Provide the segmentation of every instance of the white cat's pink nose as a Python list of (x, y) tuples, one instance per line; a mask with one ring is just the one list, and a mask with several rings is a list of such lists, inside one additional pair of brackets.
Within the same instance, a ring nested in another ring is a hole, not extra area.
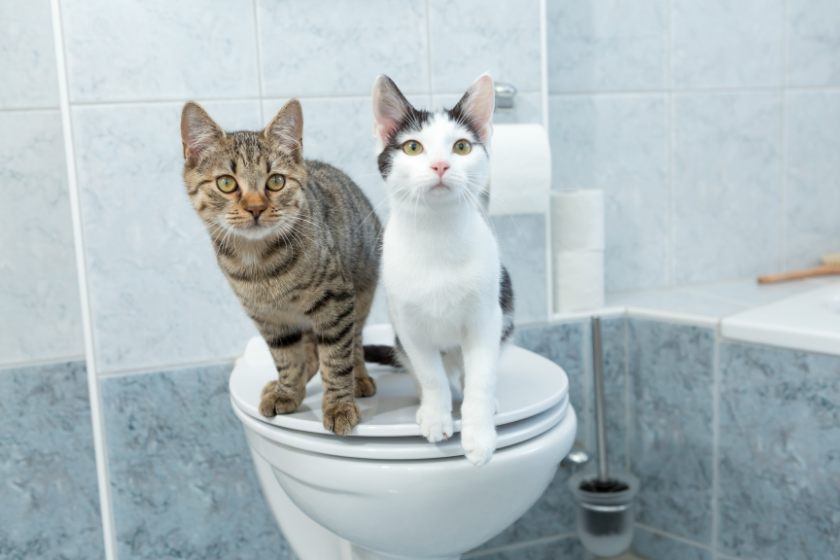
[(443, 162), (432, 163), (431, 168), (437, 172), (440, 177), (442, 177), (446, 170), (450, 168), (449, 163)]

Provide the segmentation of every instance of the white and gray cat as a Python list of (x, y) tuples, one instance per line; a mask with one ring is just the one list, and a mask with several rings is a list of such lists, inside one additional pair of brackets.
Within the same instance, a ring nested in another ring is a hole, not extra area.
[(416, 418), (424, 436), (435, 443), (453, 435), (452, 404), (453, 392), (463, 391), (461, 441), (467, 458), (478, 467), (489, 462), (496, 448), (496, 436), (494, 423), (496, 374), (501, 347), (513, 333), (513, 295), (509, 275), (500, 262), (496, 240), (480, 209), (479, 196), (489, 170), (489, 146), (494, 106), (494, 86), (489, 74), (480, 76), (453, 109), (433, 113), (413, 108), (390, 78), (381, 75), (375, 82), (373, 93), (374, 129), (380, 170), (389, 194), (391, 210), (383, 241), (382, 276), (392, 322), (398, 337), (394, 352), (415, 377), (422, 400)]

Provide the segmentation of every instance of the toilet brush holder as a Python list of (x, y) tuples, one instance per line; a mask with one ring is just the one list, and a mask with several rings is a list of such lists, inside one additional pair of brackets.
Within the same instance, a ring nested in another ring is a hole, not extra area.
[(590, 472), (581, 472), (571, 477), (568, 484), (577, 506), (577, 533), (584, 547), (595, 556), (606, 557), (619, 555), (630, 547), (633, 537), (634, 513), (634, 500), (639, 488), (639, 480), (630, 473), (610, 473), (610, 479), (604, 483), (600, 481), (597, 474)]

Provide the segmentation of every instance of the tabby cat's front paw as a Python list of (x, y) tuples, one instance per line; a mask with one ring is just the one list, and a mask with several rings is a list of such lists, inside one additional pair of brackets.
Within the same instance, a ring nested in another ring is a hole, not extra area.
[(464, 422), (461, 435), (461, 442), (467, 458), (470, 462), (479, 467), (489, 462), (496, 448), (496, 435), (495, 428), (492, 422), (484, 423), (470, 423)]
[(323, 422), (326, 429), (338, 435), (345, 436), (349, 434), (352, 428), (360, 421), (361, 417), (358, 405), (354, 402), (346, 402), (323, 407)]
[(449, 438), (453, 433), (453, 422), (451, 412), (445, 409), (426, 405), (421, 405), (416, 416), (416, 420), (420, 427), (422, 435), (427, 438), (430, 442), (438, 442)]
[(376, 392), (376, 383), (370, 376), (366, 376), (364, 377), (359, 377), (355, 378), (355, 386), (354, 393), (355, 397), (366, 397), (373, 396)]
[(266, 417), (271, 418), (279, 414), (287, 414), (295, 411), (300, 405), (303, 399), (303, 395), (298, 398), (291, 398), (276, 391), (277, 385), (277, 381), (272, 381), (265, 386), (261, 392), (261, 399), (259, 407), (260, 414)]

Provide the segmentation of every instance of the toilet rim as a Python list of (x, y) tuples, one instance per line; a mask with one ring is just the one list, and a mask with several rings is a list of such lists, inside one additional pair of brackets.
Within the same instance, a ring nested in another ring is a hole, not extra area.
[[(239, 408), (231, 398), (232, 409), (245, 428), (271, 442), (303, 451), (330, 456), (357, 459), (398, 461), (440, 459), (464, 456), (459, 433), (444, 442), (430, 443), (421, 436), (389, 437), (343, 437), (299, 431), (270, 424), (256, 419)], [(497, 427), (497, 449), (503, 449), (536, 438), (561, 423), (576, 420), (576, 414), (566, 395), (559, 403), (539, 414)]]

